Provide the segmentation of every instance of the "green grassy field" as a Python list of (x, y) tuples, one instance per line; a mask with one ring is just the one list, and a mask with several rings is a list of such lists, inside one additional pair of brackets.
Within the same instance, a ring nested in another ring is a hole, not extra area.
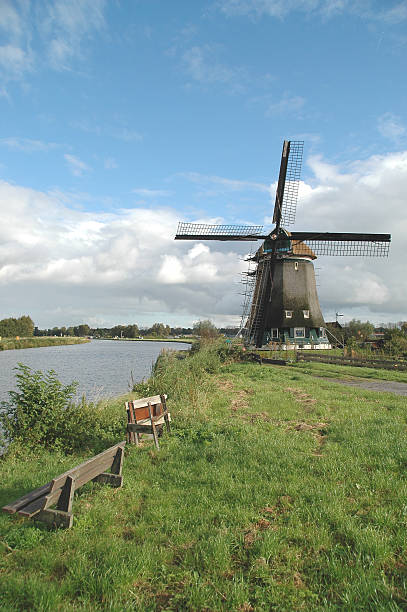
[[(163, 436), (159, 452), (147, 441), (141, 448), (127, 446), (122, 490), (94, 484), (84, 486), (74, 497), (74, 527), (67, 531), (49, 531), (36, 522), (6, 515), (0, 515), (2, 610), (228, 610), (239, 611), (288, 610), (406, 610), (407, 436), (406, 398), (343, 387), (310, 375), (301, 365), (287, 368), (240, 363), (220, 363), (215, 351), (201, 351), (179, 361), (175, 354), (162, 357), (151, 380), (138, 386), (138, 396), (167, 391), (174, 429), (171, 436)], [(79, 457), (43, 450), (29, 451), (16, 446), (0, 464), (1, 506), (92, 455), (92, 448)], [(124, 414), (123, 397), (109, 406), (111, 413)]]
[(18, 339), (12, 338), (2, 338), (0, 341), (0, 351), (5, 350), (9, 350), (44, 347), (49, 346), (68, 345), (84, 343), (90, 341), (85, 338), (59, 337), (33, 337), (31, 338), (22, 338)]

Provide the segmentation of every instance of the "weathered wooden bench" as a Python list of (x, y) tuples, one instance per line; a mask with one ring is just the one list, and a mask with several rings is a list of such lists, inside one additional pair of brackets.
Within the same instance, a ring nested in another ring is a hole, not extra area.
[[(75, 490), (92, 480), (98, 482), (109, 484), (114, 487), (122, 487), (122, 469), (125, 441), (122, 441), (85, 462), (75, 467), (42, 486), (29, 493), (12, 503), (3, 507), (2, 511), (13, 514), (17, 513), (25, 517), (33, 517), (48, 524), (66, 528), (70, 528), (73, 522), (72, 505)], [(50, 508), (56, 504), (56, 509)]]
[(127, 442), (139, 445), (140, 441), (140, 434), (146, 433), (152, 434), (156, 448), (159, 449), (158, 436), (165, 423), (168, 434), (170, 431), (170, 426), (171, 416), (167, 408), (166, 403), (167, 395), (157, 395), (153, 396), (125, 402), (128, 419), (127, 430)]

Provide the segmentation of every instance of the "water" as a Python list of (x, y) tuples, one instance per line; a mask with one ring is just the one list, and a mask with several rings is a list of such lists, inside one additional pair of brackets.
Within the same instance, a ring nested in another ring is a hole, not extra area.
[(150, 375), (152, 365), (163, 348), (167, 350), (188, 350), (190, 345), (183, 343), (169, 343), (159, 342), (95, 340), (85, 344), (34, 348), (30, 349), (10, 350), (0, 352), (0, 400), (8, 400), (8, 391), (15, 389), (15, 372), (13, 368), (20, 362), (35, 370), (47, 371), (52, 369), (56, 371), (58, 379), (65, 384), (71, 383), (74, 379), (79, 382), (77, 397), (80, 398), (84, 394), (89, 401), (116, 396), (129, 391), (132, 379), (137, 383)]

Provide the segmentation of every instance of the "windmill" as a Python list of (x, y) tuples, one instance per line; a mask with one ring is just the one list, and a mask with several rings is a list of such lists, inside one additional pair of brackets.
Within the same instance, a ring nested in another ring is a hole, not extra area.
[(269, 234), (264, 235), (263, 226), (215, 225), (180, 222), (175, 240), (264, 241), (251, 260), (257, 264), (251, 301), (251, 305), (245, 328), (247, 343), (260, 347), (274, 341), (283, 347), (294, 346), (325, 348), (329, 345), (317, 294), (313, 261), (318, 255), (343, 256), (371, 256), (384, 257), (388, 255), (391, 238), (390, 234), (347, 233), (289, 231), (284, 227), (294, 223), (298, 194), (304, 143), (300, 141), (284, 141), (275, 201), (273, 218), (274, 228)]

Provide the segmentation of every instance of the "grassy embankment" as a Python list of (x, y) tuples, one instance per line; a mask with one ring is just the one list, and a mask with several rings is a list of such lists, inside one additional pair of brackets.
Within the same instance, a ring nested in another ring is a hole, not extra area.
[(7, 350), (34, 348), (51, 346), (68, 345), (78, 344), (88, 342), (90, 341), (86, 338), (70, 337), (47, 337), (31, 337), (17, 339), (15, 338), (2, 338), (0, 341), (0, 351)]
[[(74, 527), (68, 531), (49, 531), (34, 522), (6, 515), (0, 516), (0, 537), (4, 544), (2, 563), (3, 610), (240, 610), (405, 610), (407, 605), (406, 504), (407, 443), (405, 397), (346, 388), (311, 376), (305, 369), (316, 364), (301, 364), (286, 368), (240, 363), (221, 363), (217, 351), (205, 349), (181, 360), (170, 354), (161, 359), (151, 380), (138, 386), (138, 396), (167, 391), (173, 420), (173, 434), (162, 438), (159, 453), (150, 444), (126, 449), (123, 490), (95, 484), (84, 486), (74, 498)], [(91, 443), (87, 453), (71, 456), (39, 449), (30, 452), (17, 446), (1, 464), (1, 506), (73, 466), (94, 451)], [(94, 418), (102, 428), (110, 424), (103, 444), (122, 440), (125, 418), (122, 398), (95, 411)]]

